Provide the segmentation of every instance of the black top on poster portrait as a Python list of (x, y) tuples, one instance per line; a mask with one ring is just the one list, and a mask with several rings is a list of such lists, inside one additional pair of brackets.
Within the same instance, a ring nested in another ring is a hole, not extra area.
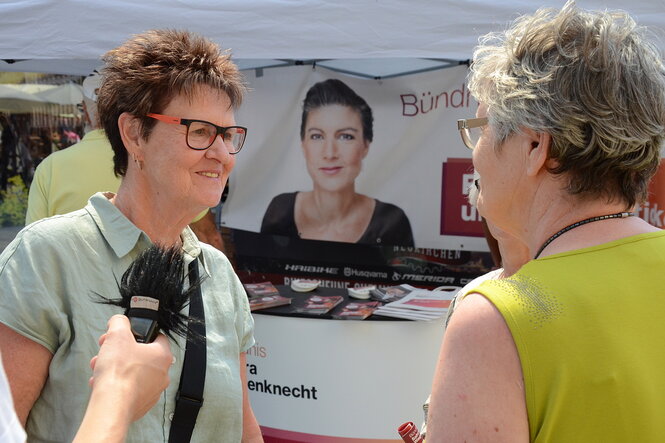
[[(389, 203), (385, 203), (375, 199), (376, 204), (369, 224), (357, 243), (368, 244), (381, 244), (411, 246), (415, 245), (409, 220), (403, 211), (398, 207)], [(271, 202), (266, 211), (262, 222), (261, 233), (300, 237), (294, 217), (297, 192), (279, 194)]]

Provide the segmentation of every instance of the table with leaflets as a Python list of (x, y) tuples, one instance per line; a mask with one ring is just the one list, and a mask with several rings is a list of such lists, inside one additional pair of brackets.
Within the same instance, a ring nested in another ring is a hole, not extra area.
[[(423, 422), (422, 405), (429, 394), (443, 331), (443, 318), (430, 321), (408, 321), (375, 315), (361, 321), (333, 319), (334, 314), (356, 300), (350, 298), (346, 289), (320, 287), (311, 292), (299, 293), (286, 286), (276, 286), (281, 296), (290, 298), (292, 304), (254, 311), (256, 345), (247, 352), (248, 388), (253, 409), (262, 429), (266, 442), (375, 442), (402, 441), (395, 430), (405, 421)], [(327, 314), (313, 315), (296, 311), (312, 295), (343, 296), (343, 301)]]
[[(370, 300), (361, 300), (350, 297), (346, 289), (332, 288), (324, 288), (320, 287), (313, 291), (309, 292), (298, 292), (285, 285), (274, 286), (278, 289), (280, 295), (291, 300), (291, 304), (262, 309), (254, 312), (259, 314), (270, 315), (294, 317), (324, 319), (332, 319), (350, 304), (362, 303)], [(313, 314), (300, 311), (305, 305), (307, 299), (312, 296), (321, 296), (325, 297), (332, 296), (337, 296), (342, 297), (342, 301), (329, 312), (321, 314)], [(392, 318), (379, 315), (371, 315), (365, 321), (400, 321), (403, 319)]]

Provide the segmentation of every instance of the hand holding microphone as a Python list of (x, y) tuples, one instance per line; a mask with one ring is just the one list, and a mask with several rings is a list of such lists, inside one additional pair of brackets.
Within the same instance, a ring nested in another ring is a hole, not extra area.
[(136, 342), (133, 337), (127, 317), (120, 315), (115, 315), (109, 320), (107, 332), (99, 338), (100, 349), (98, 355), (91, 360), (90, 365), (93, 372), (90, 382), (94, 395), (95, 389), (107, 389), (111, 385), (115, 390), (122, 388), (128, 394), (128, 398), (136, 400), (128, 402), (129, 410), (133, 412), (132, 421), (142, 417), (155, 403), (163, 391), (169, 384), (168, 370), (173, 361), (173, 356), (170, 350), (168, 339), (162, 334), (157, 335), (153, 343), (143, 345)]
[(167, 338), (160, 333), (152, 343), (146, 344), (137, 343), (133, 336), (128, 318), (122, 315), (115, 315), (109, 320), (107, 332), (99, 338), (100, 348), (98, 355), (92, 358), (90, 363), (93, 373), (90, 382), (92, 393), (85, 415), (74, 442), (102, 441), (109, 442), (123, 442), (130, 423), (142, 417), (159, 399), (161, 394), (170, 383), (168, 371), (173, 359)]

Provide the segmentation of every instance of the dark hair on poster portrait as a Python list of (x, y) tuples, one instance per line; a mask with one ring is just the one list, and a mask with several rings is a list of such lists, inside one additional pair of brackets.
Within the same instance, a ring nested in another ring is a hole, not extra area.
[(374, 121), (372, 111), (367, 102), (343, 82), (336, 79), (330, 79), (314, 84), (308, 91), (304, 101), (301, 121), (300, 138), (304, 140), (308, 118), (310, 111), (326, 106), (335, 105), (346, 106), (356, 111), (360, 115), (363, 132), (363, 138), (370, 144), (373, 140), (373, 123)]
[(414, 246), (414, 241), (409, 220), (403, 210), (396, 206), (356, 192), (355, 181), (362, 169), (362, 162), (369, 152), (369, 146), (373, 139), (373, 117), (371, 108), (366, 101), (341, 80), (329, 79), (315, 84), (309, 89), (303, 102), (300, 134), (302, 151), (313, 186), (312, 190), (280, 194), (273, 198), (264, 215), (260, 233), (289, 236), (307, 239), (354, 243)]

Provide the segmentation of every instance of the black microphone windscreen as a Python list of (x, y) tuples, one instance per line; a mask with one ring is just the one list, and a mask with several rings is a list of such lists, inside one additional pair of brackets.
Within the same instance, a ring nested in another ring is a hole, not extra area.
[[(197, 334), (191, 330), (191, 325), (199, 321), (182, 312), (189, 302), (191, 294), (198, 289), (201, 283), (200, 279), (191, 281), (189, 285), (185, 284), (189, 276), (185, 272), (185, 265), (184, 258), (181, 248), (177, 247), (164, 248), (156, 245), (152, 245), (140, 253), (124, 273), (119, 284), (120, 299), (110, 299), (104, 298), (103, 302), (125, 308), (125, 313), (130, 319), (134, 316), (140, 318), (156, 320), (158, 326), (164, 334), (173, 339), (177, 335), (185, 338), (189, 335), (195, 338)], [(150, 312), (156, 308), (156, 316)]]

